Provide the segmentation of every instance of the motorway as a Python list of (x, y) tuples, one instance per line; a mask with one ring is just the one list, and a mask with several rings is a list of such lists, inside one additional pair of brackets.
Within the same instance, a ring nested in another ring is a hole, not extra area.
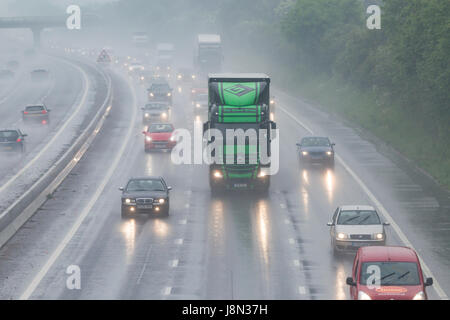
[[(349, 254), (337, 257), (333, 255), (327, 223), (338, 204), (371, 204), (377, 206), (385, 220), (391, 222), (387, 232), (387, 245), (413, 245), (435, 278), (435, 285), (428, 290), (431, 299), (445, 299), (450, 292), (450, 251), (448, 247), (450, 240), (449, 196), (430, 189), (425, 181), (381, 151), (372, 143), (335, 118), (312, 108), (308, 103), (277, 90), (278, 107), (275, 116), (280, 135), (280, 172), (273, 177), (269, 194), (265, 197), (252, 194), (232, 193), (211, 197), (208, 181), (208, 167), (204, 165), (174, 165), (168, 152), (144, 154), (140, 107), (146, 102), (145, 88), (128, 78), (119, 68), (109, 71), (114, 93), (111, 111), (104, 126), (85, 155), (48, 201), (36, 213), (0, 250), (0, 299), (349, 299), (345, 278), (350, 275), (353, 256)], [(130, 176), (161, 175), (172, 188), (170, 214), (167, 218), (145, 217), (123, 221), (120, 216), (120, 188)], [(312, 133), (329, 135), (336, 144), (338, 159), (334, 170), (300, 170), (295, 145), (301, 137)], [(189, 99), (189, 87), (182, 87), (181, 92), (176, 91), (172, 116), (175, 127), (192, 130), (195, 122), (204, 122), (205, 115), (195, 115)], [(68, 77), (66, 82), (56, 82), (54, 87), (33, 91), (33, 96), (37, 99), (48, 90), (58, 90), (57, 98), (70, 106), (72, 100), (59, 93), (69, 91), (73, 94), (81, 90), (79, 80)], [(79, 265), (81, 272), (81, 290), (69, 290), (66, 285), (68, 266)], [(13, 121), (20, 116), (1, 111)], [(17, 105), (25, 103), (19, 94), (14, 100)]]

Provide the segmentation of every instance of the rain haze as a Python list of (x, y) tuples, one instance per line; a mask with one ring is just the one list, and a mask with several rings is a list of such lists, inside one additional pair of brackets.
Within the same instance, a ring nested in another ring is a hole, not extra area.
[[(226, 312), (233, 316), (240, 309), (197, 309), (183, 300), (225, 300), (254, 300), (271, 309), (273, 300), (447, 300), (450, 293), (450, 126), (450, 2), (435, 0), (388, 1), (336, 0), (1, 0), (0, 5), (0, 299), (75, 300), (181, 300), (178, 316)], [(253, 314), (266, 315), (266, 308), (254, 309)]]

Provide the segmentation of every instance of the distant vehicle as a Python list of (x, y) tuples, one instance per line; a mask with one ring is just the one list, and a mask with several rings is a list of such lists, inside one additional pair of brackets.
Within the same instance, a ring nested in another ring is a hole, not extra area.
[(156, 123), (149, 125), (146, 131), (143, 131), (144, 136), (144, 147), (145, 153), (156, 149), (161, 150), (171, 150), (176, 144), (175, 138), (173, 134), (175, 129), (173, 125), (169, 123)]
[(162, 79), (158, 79), (158, 80), (153, 82), (147, 90), (148, 92), (148, 101), (151, 102), (167, 102), (171, 107), (172, 105), (172, 92), (173, 90), (166, 81)]
[(168, 186), (162, 177), (138, 177), (136, 178), (131, 178), (125, 187), (118, 188), (122, 191), (121, 202), (121, 217), (124, 219), (130, 218), (142, 213), (149, 214), (154, 214), (169, 215), (169, 203), (170, 201), (169, 192), (172, 188)]
[(170, 43), (159, 43), (156, 48), (157, 54), (157, 69), (161, 72), (166, 71), (170, 73), (173, 62), (174, 49), (174, 45)]
[(19, 66), (19, 62), (16, 60), (11, 60), (7, 62), (7, 67), (11, 69), (17, 69)]
[(178, 69), (177, 75), (176, 77), (177, 81), (182, 82), (186, 82), (190, 83), (196, 80), (196, 76), (193, 69), (188, 68), (182, 68)]
[(147, 68), (147, 69), (138, 72), (138, 74), (139, 82), (142, 84), (149, 84), (157, 80), (156, 72), (152, 69)]
[(36, 82), (39, 81), (45, 81), (49, 79), (49, 71), (46, 69), (36, 69), (31, 72), (31, 77), (32, 81)]
[(335, 143), (330, 142), (329, 138), (325, 137), (312, 137), (304, 137), (301, 142), (296, 144), (298, 147), (298, 152), (301, 165), (305, 166), (311, 164), (319, 164), (334, 168), (334, 149)]
[(223, 59), (221, 38), (220, 35), (214, 34), (199, 34), (197, 37), (196, 51), (194, 60), (194, 64), (198, 73), (203, 74), (214, 73), (221, 72)]
[(131, 72), (135, 72), (144, 71), (145, 69), (144, 65), (142, 63), (138, 62), (131, 62), (128, 67), (128, 71)]
[(142, 109), (142, 117), (143, 123), (158, 122), (165, 122), (170, 121), (170, 108), (168, 104), (166, 103), (158, 102), (155, 102), (151, 103), (147, 103)]
[(191, 101), (195, 111), (202, 109), (203, 109), (207, 110), (208, 106), (208, 88), (197, 87), (193, 87), (191, 90)]
[(355, 250), (362, 246), (381, 245), (385, 245), (386, 241), (386, 234), (384, 226), (390, 225), (386, 222), (382, 222), (377, 212), (374, 207), (365, 205), (345, 205), (337, 208), (334, 213), (331, 221), (327, 224), (330, 228), (331, 244), (335, 253), (340, 251)]
[(14, 72), (10, 70), (4, 69), (5, 70), (0, 70), (0, 80), (9, 80), (13, 79), (15, 74)]
[(34, 105), (26, 106), (24, 110), (22, 112), (22, 118), (24, 123), (31, 122), (38, 122), (44, 124), (49, 124), (49, 113), (51, 110), (47, 108), (44, 104), (39, 104), (41, 105)]
[(5, 152), (19, 152), (23, 153), (25, 150), (24, 138), (28, 135), (23, 133), (18, 129), (11, 130), (5, 129), (4, 130), (0, 130), (0, 151)]
[(276, 100), (274, 96), (271, 96), (270, 101), (270, 107), (271, 117), (272, 119), (271, 119), (272, 121), (274, 116), (276, 109)]
[(433, 285), (433, 278), (424, 278), (420, 262), (416, 252), (412, 249), (407, 247), (393, 246), (374, 246), (372, 247), (362, 247), (357, 252), (353, 264), (352, 275), (346, 279), (346, 283), (350, 286), (350, 293), (351, 299), (358, 300), (428, 300), (426, 287)]
[(133, 43), (136, 47), (144, 47), (148, 46), (149, 42), (149, 40), (147, 32), (139, 31), (138, 32), (134, 32), (132, 37)]

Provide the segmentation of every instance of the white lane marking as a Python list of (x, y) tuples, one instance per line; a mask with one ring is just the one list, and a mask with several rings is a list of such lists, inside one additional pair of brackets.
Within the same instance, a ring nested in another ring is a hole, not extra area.
[(300, 267), (300, 261), (296, 259), (296, 260), (293, 261), (294, 265), (294, 266), (299, 267)]
[(179, 219), (179, 224), (187, 224), (187, 219), (181, 219), (180, 221)]
[(284, 220), (285, 224), (290, 224), (290, 221), (287, 219)]
[(295, 244), (295, 239), (291, 238), (290, 237), (289, 242), (291, 245)]
[(163, 295), (170, 295), (171, 293), (172, 287), (165, 287), (163, 291)]
[(48, 260), (41, 269), (20, 297), (19, 300), (24, 300), (28, 299), (45, 276), (49, 270), (56, 261), (64, 249), (73, 237), (104, 190), (108, 182), (114, 173), (116, 169), (132, 135), (137, 112), (136, 95), (134, 88), (131, 87), (133, 92), (133, 106), (132, 110), (133, 110), (131, 121), (125, 138), (111, 166), (108, 170), (106, 175), (87, 205), (84, 209), (62, 241), (59, 244)]
[(179, 260), (177, 259), (173, 259), (175, 260), (171, 260), (169, 263), (170, 267), (174, 268), (178, 266)]
[(189, 208), (190, 206), (190, 204), (188, 202), (186, 205), (185, 203), (185, 208)]
[[(434, 289), (441, 299), (448, 300), (448, 297), (433, 274), (431, 270), (405, 235), (388, 212), (381, 203), (357, 175), (345, 162), (339, 155), (335, 154), (335, 156), (337, 159), (346, 170), (360, 186), (366, 194), (378, 208), (387, 219), (390, 223), (392, 227), (405, 246), (412, 248), (417, 254), (419, 258), (422, 268), (428, 276), (432, 277), (434, 281), (433, 286)], [(303, 123), (296, 117), (281, 106), (276, 106), (281, 110), (291, 117), (294, 121), (307, 130), (311, 134), (315, 133), (307, 126)]]
[(152, 249), (152, 245), (150, 245), (147, 251), (143, 266), (142, 268), (139, 276), (136, 283), (139, 284), (146, 269), (150, 255)]
[(177, 239), (175, 239), (174, 243), (178, 245), (184, 244), (183, 243), (183, 239), (181, 238)]
[(286, 205), (282, 203), (281, 205), (280, 203), (280, 207), (283, 209), (287, 208), (286, 207)]
[[(79, 70), (78, 71), (82, 74), (84, 82), (84, 92), (82, 98), (80, 102), (74, 111), (71, 115), (53, 136), (50, 140), (38, 153), (35, 157), (31, 160), (13, 176), (6, 182), (0, 187), (0, 193), (4, 190), (20, 176), (38, 160), (59, 137), (61, 134), (71, 122), (73, 118), (77, 115), (82, 108), (85, 103), (89, 90), (90, 86), (90, 82), (86, 72), (76, 65), (66, 61), (63, 61), (68, 64)], [(0, 215), (0, 219), (3, 217)]]
[(301, 295), (305, 295), (306, 293), (306, 288), (303, 286), (299, 286), (298, 290)]

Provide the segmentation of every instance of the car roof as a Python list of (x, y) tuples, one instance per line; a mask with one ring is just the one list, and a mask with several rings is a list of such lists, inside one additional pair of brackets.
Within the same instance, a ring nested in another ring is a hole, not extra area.
[(414, 250), (408, 247), (398, 246), (368, 246), (366, 247), (361, 247), (359, 250), (359, 257), (361, 262), (372, 261), (391, 261), (414, 262), (418, 262), (418, 258)]
[(374, 207), (369, 205), (343, 205), (341, 206), (340, 207), (340, 211), (353, 210), (361, 210), (372, 211), (376, 211)]
[(129, 180), (129, 181), (134, 180), (162, 180), (164, 179), (160, 176), (139, 176), (135, 177), (131, 177)]

